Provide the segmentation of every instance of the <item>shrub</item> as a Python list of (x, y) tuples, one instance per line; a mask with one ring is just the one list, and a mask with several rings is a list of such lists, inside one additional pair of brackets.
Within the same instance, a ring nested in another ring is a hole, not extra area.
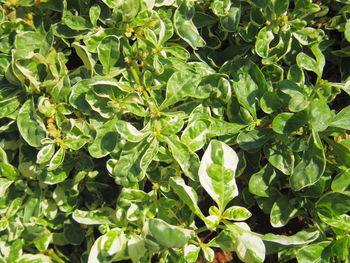
[(296, 258), (298, 262), (349, 262), (350, 233), (350, 108), (349, 104), (350, 82), (350, 0), (96, 0), (0, 0), (0, 255), (0, 262), (86, 262), (90, 263), (130, 261), (134, 262), (215, 262), (221, 256), (249, 263), (266, 261), (283, 262)]

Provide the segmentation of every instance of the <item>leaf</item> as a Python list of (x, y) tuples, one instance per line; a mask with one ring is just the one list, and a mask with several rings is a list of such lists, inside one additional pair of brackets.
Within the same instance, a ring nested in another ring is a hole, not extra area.
[(198, 30), (197, 29), (193, 23), (192, 19), (194, 15), (194, 8), (193, 3), (184, 1), (186, 2), (181, 3), (174, 13), (174, 27), (177, 34), (184, 40), (188, 43), (189, 43), (192, 48), (197, 49), (198, 47), (202, 47), (205, 45), (205, 41), (203, 39), (199, 34)]
[(264, 130), (260, 130), (244, 131), (239, 134), (237, 138), (237, 142), (242, 149), (248, 152), (256, 152), (267, 142), (272, 139), (272, 135), (271, 130), (266, 129)]
[(239, 2), (234, 1), (230, 4), (230, 8), (228, 10), (227, 15), (219, 17), (221, 26), (224, 31), (232, 32), (236, 32), (238, 28), (241, 17), (241, 6)]
[(85, 46), (82, 45), (77, 42), (73, 42), (75, 43), (72, 43), (72, 47), (76, 49), (75, 50), (77, 54), (80, 58), (84, 64), (87, 69), (92, 70), (94, 69), (95, 63), (94, 58), (93, 60), (92, 56)]
[(228, 15), (228, 12), (230, 8), (231, 2), (230, 0), (214, 0), (211, 4), (211, 6), (210, 6), (214, 14), (218, 16), (224, 16)]
[(148, 225), (150, 233), (155, 239), (159, 244), (167, 248), (182, 248), (187, 242), (190, 238), (192, 233), (190, 230), (171, 225), (160, 219), (156, 218), (152, 218), (148, 220)]
[(116, 183), (124, 185), (129, 185), (130, 183), (134, 183), (138, 182), (144, 178), (147, 169), (156, 154), (158, 150), (158, 142), (155, 138), (152, 141), (148, 142), (144, 140), (138, 143), (126, 143), (122, 151), (119, 159), (115, 162), (111, 168), (110, 172), (115, 179)]
[(250, 177), (249, 184), (249, 192), (255, 195), (262, 197), (269, 197), (270, 193), (270, 190), (272, 186), (272, 182), (277, 178), (277, 175), (275, 171), (272, 167), (271, 165), (266, 165), (258, 172), (254, 174)]
[(333, 148), (332, 152), (335, 156), (340, 162), (341, 163), (347, 167), (350, 167), (350, 150), (345, 146), (332, 140), (327, 137), (323, 136), (322, 139), (323, 139)]
[(204, 216), (198, 206), (198, 196), (195, 190), (191, 187), (185, 184), (184, 180), (180, 177), (171, 177), (169, 183), (175, 192), (184, 203), (198, 216), (203, 220)]
[(64, 224), (64, 231), (63, 229), (64, 238), (71, 244), (75, 245), (79, 245), (83, 242), (85, 237), (84, 233), (86, 233), (84, 231), (78, 223), (72, 220), (68, 223), (68, 222)]
[(331, 121), (329, 124), (329, 126), (350, 130), (350, 106), (348, 106), (344, 108), (338, 113), (336, 115)]
[(288, 10), (289, 4), (289, 0), (285, 1), (286, 0), (268, 0), (267, 3), (267, 12), (272, 15), (269, 15), (273, 18), (277, 18), (279, 17)]
[(243, 221), (247, 219), (253, 215), (246, 209), (246, 208), (238, 206), (232, 206), (225, 210), (223, 214), (222, 213), (222, 217), (228, 220)]
[(18, 35), (17, 33), (14, 42), (15, 52), (16, 56), (20, 58), (25, 57), (29, 54), (37, 50), (39, 50), (39, 54), (46, 55), (46, 53), (48, 53), (49, 46), (44, 35), (42, 33), (30, 31), (26, 31), (28, 32), (20, 32)]
[(90, 155), (95, 158), (101, 158), (107, 155), (118, 147), (118, 141), (120, 138), (119, 134), (116, 132), (116, 127), (115, 125), (118, 119), (119, 118), (114, 118), (104, 123), (97, 129), (97, 133), (92, 143), (88, 146), (88, 150)]
[(219, 247), (223, 250), (226, 251), (234, 251), (235, 249), (235, 245), (236, 241), (234, 237), (229, 230), (223, 230), (207, 244), (212, 247)]
[(265, 258), (265, 247), (263, 242), (260, 237), (253, 235), (249, 230), (245, 229), (245, 225), (240, 225), (240, 223), (234, 223), (236, 224), (231, 224), (227, 226), (229, 231), (230, 231), (232, 236), (235, 241), (234, 245), (234, 249), (238, 256), (243, 262), (250, 263), (262, 263)]
[(116, 211), (108, 207), (104, 207), (94, 210), (86, 211), (80, 210), (78, 209), (73, 212), (72, 217), (74, 220), (81, 224), (88, 225), (96, 225), (107, 224), (112, 225), (117, 223), (116, 215)]
[[(272, 31), (272, 26), (267, 26), (259, 31), (255, 45), (255, 49), (258, 55), (263, 58), (262, 62), (265, 64), (271, 64), (275, 63), (281, 59), (289, 52), (291, 45), (292, 40), (290, 31), (280, 30), (279, 34), (275, 37), (274, 33)], [(272, 47), (270, 47), (273, 40), (277, 41), (275, 38), (279, 39), (278, 43)]]
[(308, 120), (312, 127), (314, 131), (322, 131), (326, 129), (329, 125), (329, 122), (333, 119), (333, 115), (327, 104), (326, 100), (324, 99), (317, 99), (313, 101), (312, 101), (308, 108)]
[(198, 181), (199, 157), (194, 153), (184, 144), (179, 140), (177, 136), (173, 135), (172, 136), (166, 137), (165, 138), (173, 157), (177, 162), (180, 166), (186, 176), (195, 181)]
[(318, 69), (316, 60), (312, 58), (304, 53), (299, 53), (297, 56), (297, 62), (298, 66), (307, 70), (315, 72), (316, 74), (320, 74), (319, 70)]
[(343, 191), (350, 190), (350, 169), (346, 169), (348, 170), (343, 171), (335, 176), (333, 180), (331, 185), (331, 189), (334, 191)]
[(233, 82), (232, 87), (236, 95), (238, 102), (243, 106), (256, 118), (257, 103), (261, 98), (267, 90), (267, 84), (264, 76), (260, 70), (255, 63), (250, 60), (246, 59), (242, 59), (233, 63), (231, 69), (232, 80)]
[(187, 71), (178, 71), (173, 74), (170, 78), (167, 83), (167, 87), (166, 98), (160, 107), (160, 109), (164, 109), (174, 104), (179, 101), (186, 99), (188, 97), (196, 97), (196, 88), (200, 81), (200, 76), (191, 72), (186, 70)]
[(99, 262), (101, 263), (117, 261), (127, 259), (127, 243), (128, 241), (123, 231), (119, 228), (115, 228), (110, 230), (105, 234), (101, 236), (96, 240), (91, 248), (88, 259), (88, 263), (95, 263)]
[(120, 46), (120, 42), (118, 38), (114, 36), (105, 36), (100, 43), (97, 48), (98, 54), (99, 59), (103, 66), (104, 70), (107, 74), (109, 74), (112, 67), (116, 64), (119, 59), (120, 55), (120, 50), (119, 52)]
[(0, 196), (1, 198), (5, 196), (6, 193), (8, 188), (14, 183), (14, 180), (12, 180), (5, 178), (0, 178)]
[(315, 184), (320, 178), (324, 172), (326, 164), (325, 154), (322, 143), (320, 140), (319, 135), (314, 131), (313, 134), (310, 138), (308, 142), (308, 148), (304, 152), (301, 161), (296, 165), (294, 170), (290, 177), (290, 181), (291, 187), (294, 191), (298, 191), (307, 186)]
[(92, 25), (96, 27), (97, 26), (97, 22), (99, 18), (101, 13), (101, 9), (99, 5), (92, 5), (89, 11), (90, 22), (91, 20)]
[(48, 171), (51, 171), (56, 169), (60, 167), (62, 164), (64, 160), (65, 156), (65, 149), (62, 147), (60, 147), (58, 151), (54, 154), (49, 163)]
[(218, 204), (220, 211), (224, 211), (225, 207), (232, 199), (238, 195), (238, 191), (235, 180), (235, 174), (238, 162), (238, 157), (235, 151), (222, 142), (213, 139), (209, 144), (202, 158), (199, 169), (199, 180), (202, 186), (217, 204)]
[(320, 242), (306, 246), (302, 248), (297, 251), (296, 255), (298, 262), (303, 263), (311, 263), (328, 262), (321, 258), (322, 253), (325, 248), (331, 242), (327, 241), (322, 241), (324, 242)]
[(19, 131), (24, 140), (30, 145), (34, 147), (41, 147), (41, 140), (46, 137), (46, 130), (42, 127), (44, 126), (39, 120), (36, 116), (35, 111), (34, 113), (33, 103), (32, 99), (28, 99), (22, 106), (17, 116), (17, 123)]
[(272, 125), (272, 129), (277, 133), (282, 134), (291, 133), (298, 130), (300, 128), (305, 125), (307, 121), (307, 117), (305, 113), (306, 112), (299, 112), (295, 113), (281, 113), (276, 116), (273, 120)]
[(284, 145), (275, 144), (270, 147), (264, 149), (266, 156), (267, 157), (270, 164), (285, 174), (288, 175), (292, 173), (294, 168), (294, 164), (295, 160), (293, 152), (287, 147)]
[(307, 100), (307, 95), (303, 89), (293, 81), (291, 80), (284, 80), (278, 83), (280, 87), (282, 92), (288, 95), (288, 109), (292, 112), (299, 112), (303, 110), (307, 107), (309, 103)]
[(126, 121), (118, 120), (116, 123), (116, 129), (121, 136), (122, 137), (128, 141), (133, 142), (139, 142), (143, 140), (148, 136), (150, 135), (150, 131), (145, 127), (145, 130), (139, 131), (132, 125)]
[(345, 25), (345, 29), (344, 34), (347, 41), (350, 42), (350, 20), (347, 20), (346, 24)]
[(184, 143), (193, 151), (197, 151), (203, 147), (207, 141), (214, 137), (219, 136), (223, 136), (228, 134), (233, 135), (238, 133), (246, 125), (240, 125), (235, 123), (231, 123), (220, 120), (207, 115), (204, 115), (197, 118), (190, 122), (182, 133), (181, 140)]
[(270, 222), (272, 226), (276, 228), (285, 226), (289, 221), (292, 217), (294, 217), (296, 213), (298, 210), (293, 207), (290, 203), (289, 197), (285, 195), (281, 195), (276, 201), (273, 205), (271, 210), (270, 217)]
[(330, 192), (323, 195), (319, 200), (316, 205), (318, 215), (322, 221), (331, 226), (345, 231), (350, 231), (350, 216), (347, 214), (350, 209), (350, 192), (346, 191), (341, 192)]
[(128, 242), (128, 246), (127, 251), (128, 249), (128, 254), (133, 263), (137, 263), (141, 261), (140, 260), (144, 255), (147, 251), (144, 240), (139, 236), (134, 234), (134, 235), (131, 236)]
[(184, 250), (184, 258), (186, 261), (187, 262), (193, 263), (196, 262), (200, 251), (200, 247), (197, 246), (192, 244), (188, 244), (190, 245), (185, 245)]
[(90, 29), (92, 28), (92, 24), (86, 19), (81, 16), (67, 15), (62, 18), (62, 22), (70, 28), (74, 30), (85, 30)]
[(52, 262), (50, 258), (51, 257), (45, 256), (47, 255), (37, 254), (22, 254), (18, 260), (18, 263), (27, 263), (31, 262), (40, 263), (50, 263)]
[(263, 235), (262, 238), (263, 240), (280, 244), (285, 245), (304, 245), (310, 243), (314, 241), (319, 237), (320, 233), (318, 230), (311, 229), (308, 229), (300, 231), (299, 232), (291, 236), (277, 235), (270, 233)]

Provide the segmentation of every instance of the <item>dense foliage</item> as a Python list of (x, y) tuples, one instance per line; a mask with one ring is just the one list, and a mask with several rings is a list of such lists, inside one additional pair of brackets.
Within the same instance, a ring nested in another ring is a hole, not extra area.
[(342, 0), (4, 0), (0, 2), (0, 262), (86, 262), (90, 263), (127, 261), (132, 262), (218, 262), (218, 255), (234, 258), (234, 262), (286, 262), (294, 258), (299, 262), (349, 262), (350, 230), (350, 110), (349, 102), (350, 82), (350, 0)]

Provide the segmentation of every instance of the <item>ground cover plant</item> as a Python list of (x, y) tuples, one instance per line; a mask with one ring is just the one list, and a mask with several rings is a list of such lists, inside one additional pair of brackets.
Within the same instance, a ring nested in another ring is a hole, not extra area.
[(350, 234), (350, 102), (350, 0), (101, 0), (0, 0), (0, 262), (55, 262), (59, 263), (72, 262), (175, 262), (349, 262)]

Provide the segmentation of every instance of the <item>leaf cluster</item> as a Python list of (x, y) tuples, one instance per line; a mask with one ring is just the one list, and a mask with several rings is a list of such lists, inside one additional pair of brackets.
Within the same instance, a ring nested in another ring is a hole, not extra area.
[(244, 263), (259, 263), (269, 260), (283, 263), (295, 258), (299, 262), (350, 262), (350, 105), (350, 0), (131, 0), (0, 0), (0, 263), (80, 262), (84, 263), (137, 262), (214, 262), (217, 251), (231, 252)]

